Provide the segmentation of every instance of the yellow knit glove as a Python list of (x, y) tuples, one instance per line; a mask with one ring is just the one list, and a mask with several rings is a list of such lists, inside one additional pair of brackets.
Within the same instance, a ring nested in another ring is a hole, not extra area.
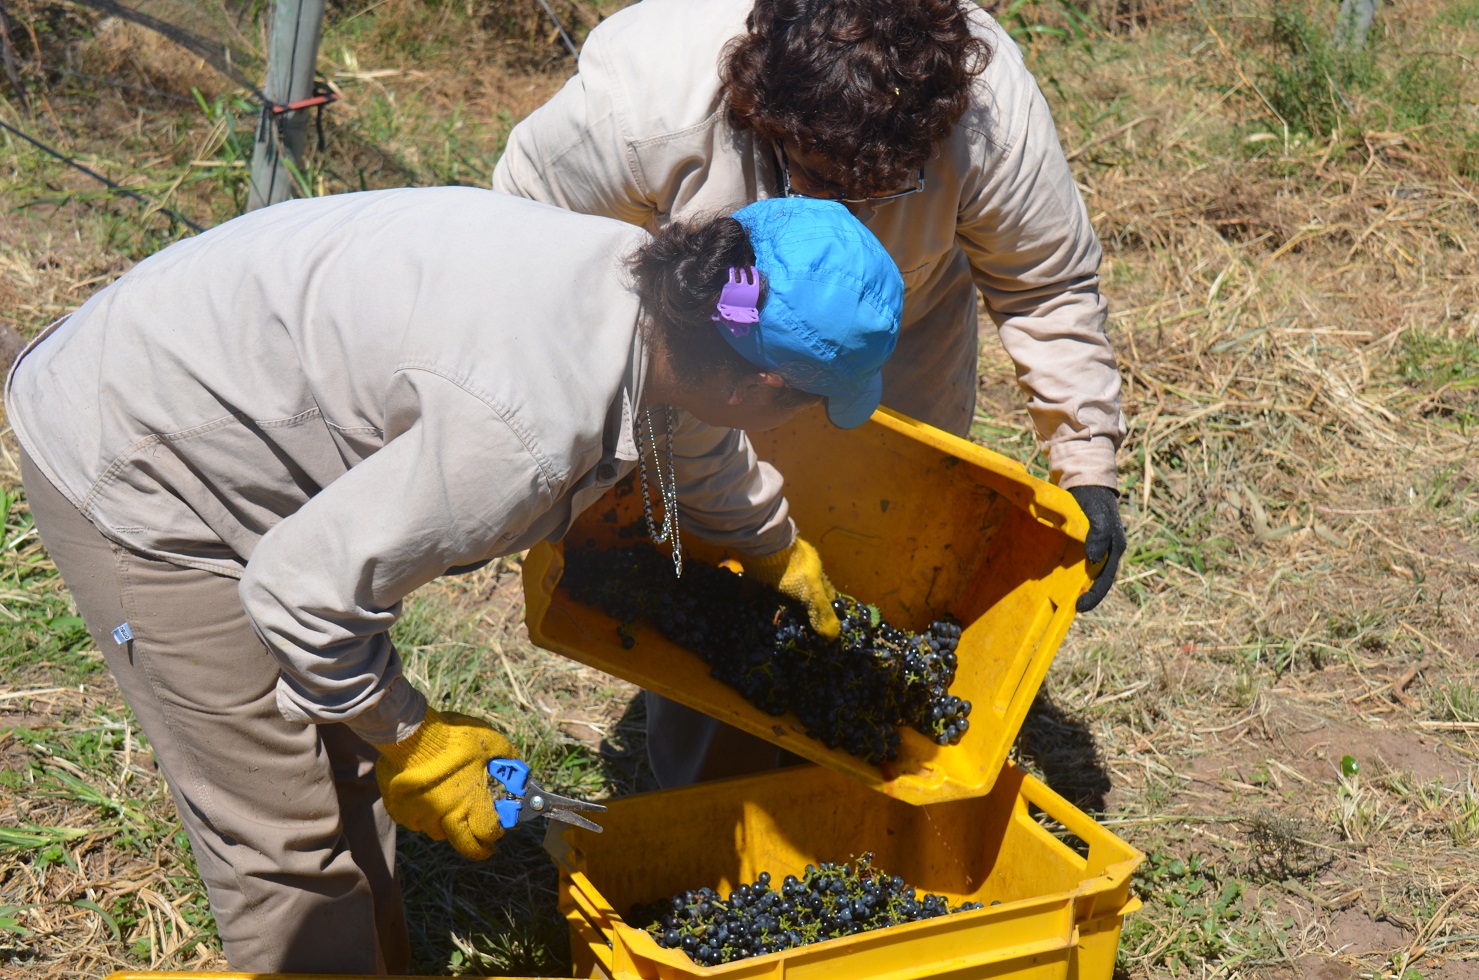
[(825, 637), (836, 638), (840, 633), (840, 623), (832, 606), (832, 601), (837, 598), (837, 592), (825, 575), (819, 554), (812, 545), (798, 537), (789, 548), (764, 557), (746, 559), (743, 565), (749, 574), (784, 594), (806, 605), (812, 628)]
[(460, 854), (475, 860), (484, 860), (493, 854), (494, 844), (504, 833), (493, 805), (486, 765), (491, 758), (517, 758), (517, 752), (508, 740), (480, 719), (451, 712), (443, 714), (428, 706), (423, 722), (409, 738), (397, 743), (377, 746), (380, 756), (376, 766), (377, 781), (389, 815), (402, 827), (427, 834), (433, 840), (447, 840)]

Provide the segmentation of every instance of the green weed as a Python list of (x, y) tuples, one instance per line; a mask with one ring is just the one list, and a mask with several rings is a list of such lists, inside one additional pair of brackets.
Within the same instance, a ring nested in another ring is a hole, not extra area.
[(1435, 720), (1465, 723), (1479, 723), (1479, 688), (1465, 682), (1455, 681), (1439, 684), (1432, 697), (1431, 715)]
[(461, 102), (453, 106), (449, 115), (442, 107), (414, 93), (397, 97), (381, 93), (367, 94), (352, 121), (334, 124), (329, 137), (336, 149), (333, 153), (313, 156), (307, 168), (315, 171), (304, 179), (311, 186), (316, 186), (320, 175), (330, 186), (363, 189), (373, 186), (488, 185), (495, 161), (501, 153), (515, 121), (506, 110), (496, 111), (487, 120), (467, 111)]
[(1144, 798), (1148, 807), (1155, 810), (1169, 803), (1176, 787), (1174, 783), (1163, 779), (1152, 776), (1150, 777), (1144, 790)]
[(198, 90), (191, 90), (199, 107), (212, 129), (198, 178), (214, 185), (212, 197), (229, 199), (236, 212), (245, 211), (250, 180), (250, 166), (254, 150), (255, 131), (259, 118), (259, 107), (241, 93), (228, 93), (208, 102)]
[(1267, 67), (1269, 83), (1267, 97), (1275, 111), (1295, 130), (1319, 138), (1341, 131), (1358, 112), (1351, 96), (1375, 86), (1378, 78), (1370, 51), (1341, 51), (1335, 47), (1327, 30), (1297, 5), (1279, 5), (1274, 11), (1270, 30), (1271, 40), (1279, 51), (1279, 57)]
[(1336, 793), (1336, 815), (1345, 839), (1354, 843), (1364, 843), (1378, 836), (1391, 824), (1396, 814), (1378, 795), (1362, 785), (1359, 774), (1340, 772)]
[(19, 906), (5, 905), (0, 905), (0, 933), (7, 933), (15, 937), (23, 939), (31, 934), (31, 930), (22, 925), (18, 914), (23, 910)]
[(1401, 377), (1425, 391), (1434, 391), (1456, 384), (1469, 388), (1479, 388), (1479, 333), (1474, 333), (1446, 336), (1424, 331), (1409, 331), (1402, 336), (1397, 362)]
[[(1410, 134), (1423, 144), (1446, 154), (1462, 174), (1474, 175), (1473, 118), (1456, 95), (1465, 89), (1464, 59), (1442, 57), (1408, 39), (1424, 36), (1426, 25), (1402, 22), (1396, 34), (1379, 29), (1372, 31), (1364, 45), (1344, 48), (1337, 44), (1329, 13), (1312, 13), (1309, 4), (1275, 4), (1270, 20), (1268, 38), (1274, 52), (1262, 62), (1263, 97), (1291, 130), (1322, 141), (1330, 137), (1353, 138), (1362, 130)], [(1378, 12), (1378, 26), (1392, 14), (1384, 10)]]
[(1456, 800), (1457, 813), (1448, 823), (1447, 827), (1449, 835), (1454, 845), (1459, 848), (1471, 848), (1479, 843), (1479, 792), (1471, 782), (1463, 788), (1462, 796)]
[(1338, 609), (1328, 615), (1326, 631), (1333, 639), (1360, 642), (1376, 633), (1379, 627), (1390, 627), (1387, 617), (1378, 611), (1367, 609)]
[(995, 18), (1019, 44), (1041, 38), (1084, 40), (1098, 32), (1091, 17), (1083, 11), (1061, 0), (1011, 0), (994, 11)]
[(1205, 528), (1187, 527), (1176, 529), (1162, 526), (1149, 529), (1150, 533), (1137, 539), (1125, 556), (1124, 563), (1133, 566), (1156, 563), (1165, 563), (1182, 566), (1203, 574), (1216, 567), (1219, 560), (1226, 552), (1231, 543), (1226, 537), (1210, 536)]
[(1424, 415), (1438, 423), (1453, 426), (1465, 435), (1479, 426), (1479, 333), (1471, 332), (1454, 336), (1446, 336), (1426, 331), (1408, 331), (1402, 338), (1397, 354), (1396, 365), (1399, 376), (1421, 394)]
[(1441, 6), (1435, 19), (1435, 25), (1442, 26), (1464, 28), (1479, 28), (1479, 0), (1450, 0)]
[(1121, 967), (1133, 962), (1138, 970), (1160, 967), (1174, 972), (1199, 970), (1208, 961), (1219, 961), (1225, 969), (1245, 959), (1275, 955), (1288, 940), (1287, 927), (1282, 924), (1270, 930), (1263, 921), (1262, 910), (1248, 900), (1244, 883), (1198, 854), (1184, 857), (1164, 850), (1153, 850), (1134, 875), (1133, 886), (1146, 905), (1146, 913), (1126, 918), (1120, 950)]
[(48, 684), (76, 684), (103, 670), (102, 658), (91, 650), (91, 641), (83, 623), (75, 613), (56, 568), (44, 553), (21, 488), (0, 488), (0, 675), (19, 688), (44, 673)]

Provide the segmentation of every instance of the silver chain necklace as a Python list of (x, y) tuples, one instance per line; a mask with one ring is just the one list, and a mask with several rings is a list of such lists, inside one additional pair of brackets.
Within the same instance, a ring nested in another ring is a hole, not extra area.
[[(636, 424), (635, 429), (643, 509), (649, 535), (656, 544), (670, 543), (676, 576), (681, 578), (683, 561), (677, 511), (677, 497), (673, 447), (674, 409), (665, 405), (663, 417), (666, 449), (666, 473), (657, 452), (657, 442), (651, 408), (644, 410), (643, 419)], [(657, 478), (659, 495), (663, 506), (663, 520), (660, 528), (655, 520), (648, 481), (647, 470), (649, 459)], [(645, 421), (646, 440), (651, 452), (643, 450), (643, 427)]]

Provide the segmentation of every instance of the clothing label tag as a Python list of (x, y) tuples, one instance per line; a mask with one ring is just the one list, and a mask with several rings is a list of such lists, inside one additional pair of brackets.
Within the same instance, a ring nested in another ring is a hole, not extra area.
[(122, 645), (133, 639), (133, 635), (130, 628), (129, 623), (125, 622), (112, 630), (112, 636), (116, 644)]

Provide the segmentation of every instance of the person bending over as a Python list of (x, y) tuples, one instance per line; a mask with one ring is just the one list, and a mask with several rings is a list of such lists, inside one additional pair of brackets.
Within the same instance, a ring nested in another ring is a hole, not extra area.
[(676, 490), (682, 530), (738, 551), (759, 575), (806, 603), (819, 630), (838, 629), (820, 562), (790, 522), (779, 473), (757, 459), (742, 429), (775, 426), (820, 398), (839, 424), (857, 425), (877, 407), (880, 369), (894, 347), (904, 295), (900, 273), (869, 231), (836, 202), (771, 200), (719, 217), (670, 224), (658, 234), (476, 188), (438, 188), (361, 193), (290, 202), (253, 212), (148, 258), (41, 335), (11, 368), (5, 409), (20, 443), (22, 479), (39, 532), (156, 755), (191, 843), (231, 969), (259, 973), (405, 973), (408, 940), (395, 869), (395, 821), (485, 859), (500, 835), (484, 765), (518, 751), (487, 722), (432, 707), (405, 675), (388, 631), (418, 585), (561, 536), (580, 512), (643, 461)]

